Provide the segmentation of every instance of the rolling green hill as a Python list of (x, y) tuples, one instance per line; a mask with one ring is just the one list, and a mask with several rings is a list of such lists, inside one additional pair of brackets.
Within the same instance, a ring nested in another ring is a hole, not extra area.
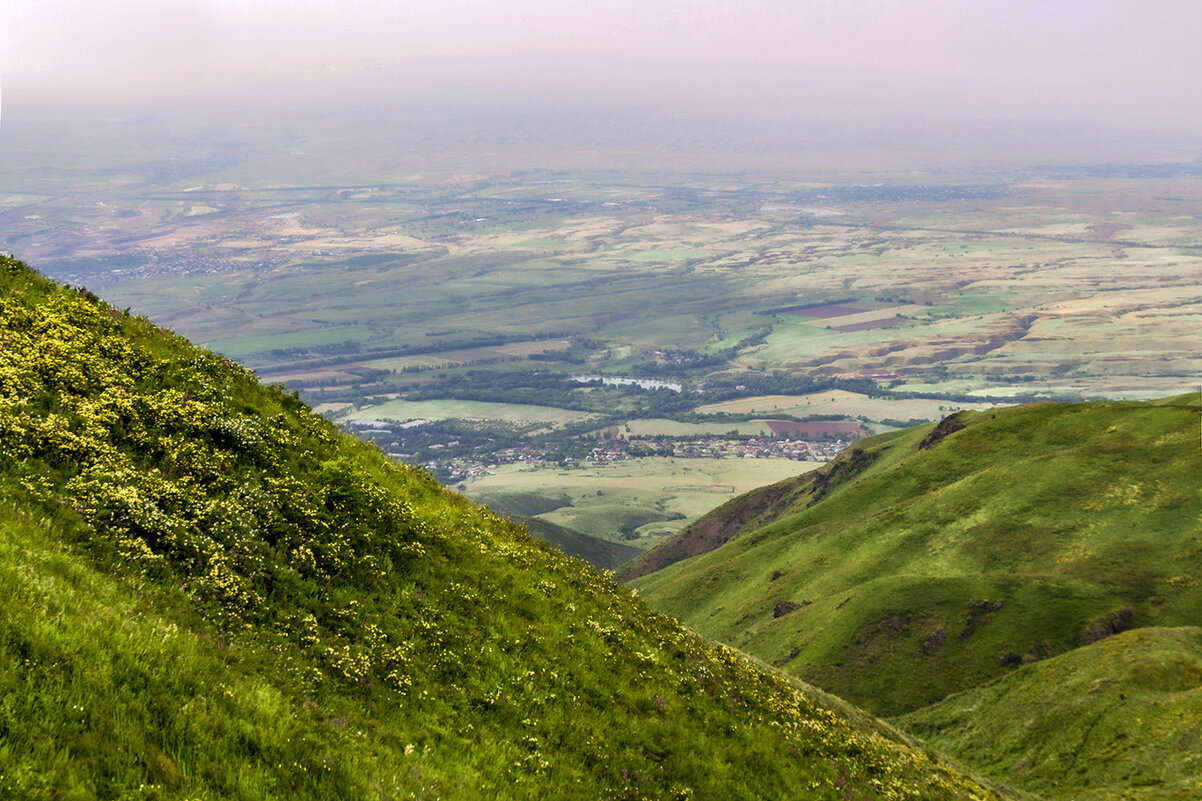
[(1052, 798), (1129, 799), (1196, 798), (1202, 796), (1202, 629), (1153, 627), (1133, 630), (1023, 668), (984, 686), (951, 696), (939, 703), (899, 719), (901, 726), (998, 778)]
[(664, 564), (632, 583), (650, 604), (708, 635), (720, 639), (881, 715), (908, 712), (1046, 658), (1134, 627), (1196, 625), (1202, 615), (1202, 458), (1199, 454), (1199, 403), (1196, 395), (1149, 403), (1042, 404), (957, 414), (940, 423), (864, 440), (824, 469), (727, 504), (633, 566), (630, 575)]
[(246, 370), (80, 292), (54, 286), (11, 259), (0, 260), (0, 619), (0, 795), (6, 798), (639, 798), (988, 799), (1000, 797), (905, 736), (683, 629), (586, 564), (531, 539), (526, 531), (341, 434), (293, 397), (259, 384)]

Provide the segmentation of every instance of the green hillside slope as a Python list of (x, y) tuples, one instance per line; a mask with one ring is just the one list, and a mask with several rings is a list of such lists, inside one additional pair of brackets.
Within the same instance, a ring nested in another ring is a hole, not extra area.
[(902, 726), (1003, 780), (1053, 798), (1138, 799), (1202, 798), (1202, 628), (1152, 628), (1130, 631), (1023, 668), (992, 683), (958, 694), (899, 720)]
[(555, 546), (564, 553), (582, 559), (599, 568), (611, 570), (628, 561), (634, 556), (642, 552), (639, 549), (619, 543), (615, 543), (537, 518), (521, 518), (517, 521), (525, 526), (532, 535)]
[[(865, 440), (815, 476), (796, 479), (781, 508), (753, 512), (774, 522), (735, 530), (726, 544), (637, 579), (633, 584), (649, 603), (698, 629), (880, 714), (908, 712), (1006, 673), (1024, 662), (1043, 659), (1132, 627), (1195, 624), (1202, 614), (1202, 460), (1198, 447), (1199, 407), (1196, 395), (1155, 403), (1042, 404), (957, 415), (939, 424)], [(715, 513), (734, 520), (739, 505), (729, 504)]]
[[(632, 546), (610, 541), (550, 522), (534, 516), (558, 508), (559, 498), (549, 499), (542, 494), (513, 492), (488, 494), (476, 499), (496, 512), (524, 525), (533, 536), (554, 545), (566, 554), (580, 558), (601, 569), (614, 569), (641, 553), (640, 549)], [(570, 504), (570, 499), (562, 495), (563, 505)]]
[(832, 468), (829, 466), (752, 490), (729, 501), (708, 513), (661, 545), (634, 558), (620, 567), (616, 574), (621, 581), (629, 581), (654, 572), (684, 559), (711, 551), (743, 532), (766, 525), (786, 514), (803, 500), (810, 500), (829, 476)]
[(55, 287), (12, 260), (0, 259), (0, 620), (0, 795), (6, 798), (816, 798), (991, 798), (998, 797), (899, 736), (687, 632), (590, 567), (531, 539), (525, 531), (338, 433), (294, 398), (260, 385), (245, 370), (82, 294)]

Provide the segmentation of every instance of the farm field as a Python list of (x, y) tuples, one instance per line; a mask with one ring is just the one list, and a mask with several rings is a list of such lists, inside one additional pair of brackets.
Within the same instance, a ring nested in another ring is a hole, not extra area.
[(831, 390), (803, 395), (775, 395), (751, 397), (698, 407), (697, 412), (739, 414), (762, 413), (786, 414), (803, 417), (808, 415), (825, 414), (831, 409), (843, 414), (878, 421), (889, 419), (900, 421), (930, 421), (960, 410), (989, 408), (996, 404), (967, 402), (922, 398), (877, 398), (844, 390)]
[(771, 430), (766, 422), (759, 420), (751, 420), (746, 422), (716, 423), (698, 423), (680, 422), (668, 419), (638, 419), (627, 422), (621, 429), (622, 434), (629, 436), (668, 436), (672, 437), (689, 436), (722, 435), (733, 431), (740, 435), (751, 436), (765, 436), (771, 434)]
[(381, 371), (388, 373), (429, 371), (437, 368), (456, 367), (523, 359), (534, 355), (568, 348), (571, 341), (564, 339), (551, 339), (439, 352), (430, 354), (384, 358), (370, 358), (347, 364), (345, 368), (335, 372), (320, 368), (300, 369), (292, 372), (284, 365), (263, 373), (264, 380), (290, 384), (309, 384), (320, 386), (360, 380), (359, 376), (351, 370)]
[(448, 400), (408, 401), (404, 400), (390, 400), (370, 407), (365, 410), (330, 414), (331, 418), (338, 422), (393, 420), (401, 422), (420, 419), (437, 420), (447, 419), (492, 420), (524, 424), (534, 423), (552, 426), (581, 421), (590, 418), (590, 413), (542, 406), (517, 404)]
[(464, 493), (485, 504), (494, 496), (537, 495), (561, 505), (535, 516), (591, 535), (631, 544), (644, 549), (659, 543), (669, 533), (674, 533), (715, 507), (748, 490), (821, 467), (821, 463), (776, 459), (674, 459), (649, 458), (566, 469), (543, 465), (502, 465), (487, 475), (466, 480)]

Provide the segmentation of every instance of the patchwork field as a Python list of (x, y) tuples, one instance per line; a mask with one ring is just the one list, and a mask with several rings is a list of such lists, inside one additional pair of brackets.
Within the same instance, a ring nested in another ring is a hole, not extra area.
[[(679, 188), (620, 179), (549, 179), (536, 183), (493, 179), (453, 191), (400, 184), (342, 195), (337, 204), (310, 190), (240, 189), (164, 190), (160, 199), (74, 246), (64, 240), (43, 260), (59, 272), (103, 289), (107, 295), (253, 365), (268, 378), (311, 389), (353, 383), (364, 371), (387, 374), (362, 383), (412, 380), (415, 374), (513, 360), (551, 362), (579, 336), (599, 345), (587, 356), (590, 370), (627, 372), (655, 349), (684, 348), (716, 355), (734, 347), (733, 369), (876, 376), (924, 387), (959, 380), (973, 391), (1004, 397), (1015, 381), (1084, 395), (1173, 391), (1201, 367), (1188, 336), (1202, 321), (1202, 257), (1194, 245), (1202, 231), (1189, 210), (1202, 205), (1197, 180), (1146, 180), (1139, 188), (1086, 180), (977, 199), (970, 208), (954, 200), (901, 203), (860, 199), (830, 205), (840, 216), (812, 216), (779, 202), (746, 209), (746, 199), (804, 194), (777, 184), (726, 192), (700, 189), (677, 211), (662, 210)], [(0, 232), (17, 244), (52, 217), (80, 213), (72, 206), (22, 205), (41, 215), (0, 216)], [(150, 263), (99, 256), (107, 236), (156, 255)], [(201, 197), (220, 213), (178, 218), (176, 202), (195, 203)], [(1134, 200), (1150, 207), (1137, 226), (1122, 222)], [(250, 227), (261, 233), (253, 240), (233, 235)]]

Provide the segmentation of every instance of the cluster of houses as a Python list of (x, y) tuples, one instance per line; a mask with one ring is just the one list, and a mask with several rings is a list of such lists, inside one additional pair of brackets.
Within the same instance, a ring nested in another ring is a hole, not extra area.
[[(581, 458), (568, 460), (577, 463), (611, 463), (644, 457), (652, 453), (658, 456), (686, 459), (760, 458), (779, 458), (825, 462), (831, 460), (850, 443), (841, 439), (830, 441), (809, 441), (797, 439), (772, 439), (768, 438), (736, 439), (714, 437), (682, 441), (627, 439), (612, 439), (593, 447)], [(549, 462), (551, 454), (544, 448), (530, 445), (506, 448), (489, 453), (486, 460), (469, 456), (429, 461), (422, 465), (445, 481), (452, 483), (483, 475), (503, 464), (541, 464)], [(389, 453), (393, 457), (405, 461), (411, 454)]]
[[(799, 460), (829, 461), (850, 444), (841, 439), (817, 442), (802, 440), (756, 438), (744, 440), (715, 437), (658, 445), (655, 450), (658, 454), (678, 458), (783, 458)], [(585, 460), (595, 462), (610, 462), (636, 458), (646, 454), (645, 448), (629, 449), (627, 445), (641, 441), (618, 439), (607, 442), (604, 446), (593, 448)]]

